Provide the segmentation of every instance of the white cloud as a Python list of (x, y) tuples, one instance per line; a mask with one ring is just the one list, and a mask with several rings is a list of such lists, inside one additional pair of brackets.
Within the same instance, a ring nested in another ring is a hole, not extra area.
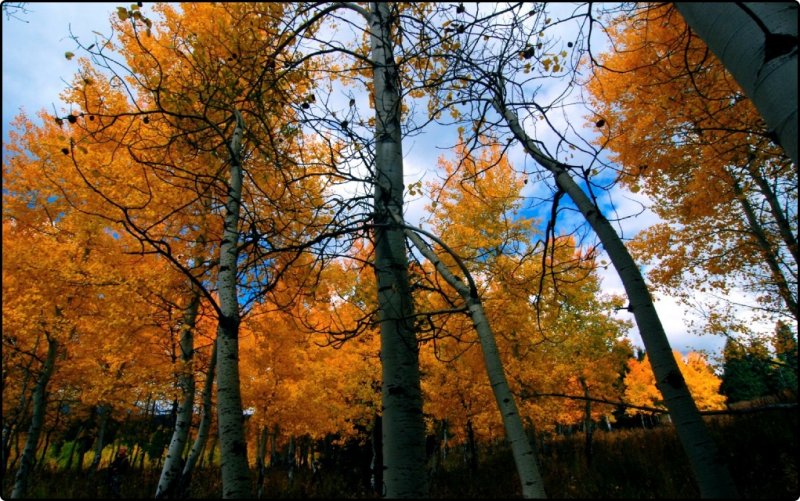
[[(120, 3), (27, 3), (30, 13), (22, 15), (24, 21), (2, 18), (3, 114), (4, 140), (10, 122), (22, 106), (30, 116), (43, 108), (51, 112), (53, 104), (60, 110), (59, 95), (78, 67), (75, 60), (67, 61), (63, 53), (74, 50), (75, 44), (69, 37), (70, 26), (73, 33), (87, 44), (94, 40), (93, 30), (110, 35), (109, 17)], [(437, 171), (437, 162), (445, 147), (452, 146), (456, 140), (455, 128), (439, 129), (430, 127), (423, 134), (404, 140), (406, 173), (405, 185), (421, 180), (429, 180)], [(725, 340), (709, 336), (698, 337), (688, 333), (687, 322), (693, 314), (673, 298), (661, 297), (656, 306), (673, 347), (680, 350), (697, 349), (719, 350)], [(639, 212), (648, 199), (616, 187), (607, 195), (614, 201), (623, 237), (629, 238), (656, 222), (658, 218), (650, 211)], [(550, 116), (559, 130), (566, 130), (568, 123), (580, 130), (584, 120), (582, 111), (575, 107), (568, 116), (556, 111)], [(407, 198), (406, 219), (412, 224), (418, 224), (424, 215), (424, 206), (430, 201), (424, 196)], [(622, 293), (623, 289), (615, 271), (610, 268), (601, 272), (604, 290), (611, 293)], [(530, 165), (530, 161), (518, 147), (511, 151), (511, 160), (520, 170)], [(529, 182), (524, 192), (526, 196), (547, 196), (543, 183)], [(543, 129), (539, 122), (537, 133), (551, 148), (557, 139), (554, 134)], [(547, 102), (561, 91), (557, 88), (544, 88), (537, 98)], [(366, 99), (363, 93), (352, 88), (362, 110), (367, 110)], [(363, 192), (363, 186), (341, 186), (342, 192)], [(563, 221), (568, 224), (579, 222), (579, 215), (563, 215)], [(635, 327), (630, 336), (637, 344), (642, 345)], [(597, 132), (590, 128), (580, 132), (589, 135)], [(574, 39), (574, 33), (568, 32), (563, 36)], [(631, 318), (628, 312), (620, 312), (621, 316)]]
[[(711, 354), (720, 354), (725, 342), (725, 337), (709, 334), (699, 335), (689, 331), (689, 322), (693, 319), (699, 319), (691, 310), (684, 305), (679, 303), (675, 298), (657, 293), (653, 293), (655, 300), (654, 305), (672, 349), (684, 353), (703, 350)], [(624, 295), (624, 289), (615, 271), (601, 272), (604, 292)], [(616, 313), (616, 317), (625, 320), (633, 321), (633, 327), (628, 333), (629, 339), (640, 348), (644, 347), (639, 330), (635, 323), (632, 313), (623, 310)]]
[(51, 3), (25, 3), (26, 13), (20, 13), (18, 19), (2, 17), (3, 124), (5, 141), (9, 122), (18, 114), (21, 107), (31, 117), (43, 108), (52, 113), (54, 105), (59, 112), (63, 106), (58, 95), (65, 89), (77, 69), (76, 59), (69, 61), (65, 58), (65, 51), (75, 51), (75, 43), (70, 37), (70, 31), (88, 46), (96, 36), (92, 30), (108, 35), (110, 31), (109, 17), (119, 4), (113, 3), (88, 3), (55, 2)]

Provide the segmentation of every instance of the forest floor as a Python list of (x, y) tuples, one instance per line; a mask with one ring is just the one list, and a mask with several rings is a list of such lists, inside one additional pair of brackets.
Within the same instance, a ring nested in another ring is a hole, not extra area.
[[(587, 459), (583, 433), (553, 438), (539, 445), (538, 458), (548, 497), (567, 499), (664, 499), (697, 499), (698, 493), (673, 427), (666, 425), (650, 429), (634, 429), (594, 432), (591, 460)], [(743, 499), (798, 499), (798, 410), (768, 411), (744, 415), (708, 418), (709, 427), (719, 444), (720, 452), (728, 463)], [(454, 449), (444, 463), (430, 476), (430, 498), (520, 498), (521, 494), (511, 455), (507, 447), (495, 447), (491, 450), (480, 447), (477, 466), (474, 470), (465, 464), (458, 448)], [(297, 469), (290, 481), (285, 468), (275, 468), (268, 471), (263, 492), (264, 498), (371, 498), (367, 476), (357, 468), (347, 468), (341, 471), (334, 467), (312, 474), (308, 469)], [(103, 470), (94, 476), (72, 472), (37, 471), (34, 475), (29, 498), (99, 499), (108, 498), (110, 493)], [(158, 469), (131, 470), (122, 483), (122, 498), (153, 498), (159, 474)], [(219, 498), (221, 483), (218, 468), (205, 468), (196, 472), (188, 496), (203, 499)], [(7, 500), (13, 480), (13, 471), (3, 478), (3, 498)]]

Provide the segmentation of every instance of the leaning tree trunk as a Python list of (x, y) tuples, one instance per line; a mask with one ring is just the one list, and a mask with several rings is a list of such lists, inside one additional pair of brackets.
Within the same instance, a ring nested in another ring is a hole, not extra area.
[[(749, 162), (748, 169), (750, 176), (756, 183), (759, 191), (769, 206), (769, 212), (772, 216), (782, 240), (789, 250), (794, 262), (795, 268), (800, 260), (800, 251), (794, 229), (787, 216), (776, 192), (771, 183), (761, 174), (756, 166)], [(796, 318), (800, 323), (800, 318)], [(794, 311), (797, 313), (796, 306)]]
[(113, 408), (109, 405), (102, 404), (97, 407), (98, 425), (98, 433), (95, 440), (94, 451), (94, 456), (89, 468), (90, 475), (96, 473), (102, 458), (102, 452), (104, 448), (105, 436), (108, 419), (112, 409)]
[(588, 464), (591, 464), (593, 455), (593, 423), (591, 417), (591, 398), (589, 388), (584, 378), (580, 376), (579, 382), (583, 390), (585, 399), (584, 410), (584, 450), (586, 459)]
[(173, 497), (179, 482), (182, 470), (181, 461), (188, 439), (192, 421), (195, 391), (194, 368), (193, 364), (194, 352), (194, 346), (193, 335), (200, 302), (200, 291), (193, 285), (189, 303), (184, 312), (179, 345), (181, 352), (181, 357), (178, 378), (179, 384), (182, 394), (182, 400), (179, 407), (172, 436), (155, 495), (156, 498)]
[(796, 294), (780, 265), (780, 257), (771, 243), (757, 215), (755, 209), (747, 197), (739, 181), (731, 175), (731, 182), (734, 194), (740, 204), (755, 243), (760, 251), (763, 259), (770, 271), (772, 281), (789, 312), (793, 314), (796, 320), (800, 322), (800, 312), (798, 306)]
[(35, 458), (36, 450), (45, 416), (47, 397), (47, 385), (52, 375), (58, 350), (58, 342), (48, 335), (48, 353), (42, 371), (39, 376), (33, 392), (33, 413), (19, 468), (15, 477), (15, 481), (11, 497), (15, 499), (26, 497), (28, 480)]
[(673, 420), (681, 443), (687, 455), (702, 497), (707, 498), (738, 498), (738, 492), (726, 464), (722, 460), (683, 378), (641, 272), (614, 228), (602, 214), (599, 208), (583, 191), (569, 174), (569, 167), (545, 155), (523, 129), (516, 115), (507, 107), (497, 94), (492, 105), (505, 120), (515, 137), (523, 146), (527, 153), (554, 176), (558, 188), (569, 196), (598, 236), (622, 282), (629, 300), (628, 310), (633, 313), (656, 379), (656, 385)]
[[(523, 498), (546, 498), (546, 494), (534, 452), (525, 432), (514, 397), (507, 381), (493, 332), (484, 311), (482, 303), (471, 275), (457, 255), (438, 239), (423, 230), (404, 225), (406, 235), (414, 245), (436, 268), (440, 274), (458, 293), (466, 303), (475, 328), (478, 334), (488, 376), (503, 422), (507, 439), (511, 447), (522, 488)], [(436, 240), (456, 261), (470, 285), (466, 285), (450, 271), (438, 257), (425, 243), (417, 233), (422, 233)], [(402, 220), (394, 213), (397, 222), (402, 225)]]
[(64, 468), (64, 472), (70, 472), (78, 443), (78, 437), (80, 437), (84, 430), (83, 426), (80, 426), (74, 440), (72, 442), (66, 464)]
[(698, 2), (679, 2), (675, 5), (687, 23), (724, 65), (754, 104), (764, 119), (769, 129), (794, 163), (798, 165), (797, 65), (798, 7), (796, 2), (730, 3)]
[(218, 436), (214, 434), (211, 438), (211, 441), (205, 456), (205, 462), (209, 467), (213, 465), (213, 461), (216, 455), (216, 451), (218, 440)]
[(385, 3), (373, 3), (369, 20), (376, 117), (375, 134), (375, 186), (374, 191), (375, 233), (375, 271), (377, 279), (379, 316), (381, 335), (383, 443), (385, 496), (391, 498), (419, 498), (427, 496), (427, 478), (425, 468), (425, 426), (423, 418), (419, 368), (419, 352), (412, 319), (413, 308), (407, 274), (408, 267), (403, 227), (393, 223), (390, 209), (402, 215), (403, 201), (403, 163), (400, 122), (400, 79), (393, 53), (390, 12), (393, 7)]
[(203, 406), (202, 409), (202, 414), (196, 437), (181, 475), (181, 492), (185, 492), (190, 481), (192, 473), (201, 456), (206, 444), (209, 434), (212, 416), (212, 399), (213, 383), (215, 374), (217, 355), (217, 345), (216, 340), (212, 347), (212, 351), (202, 395)]
[[(29, 403), (29, 396), (28, 387), (31, 377), (31, 373), (30, 369), (34, 361), (34, 357), (31, 357), (26, 368), (21, 386), (20, 394), (18, 403), (9, 416), (3, 415), (4, 420), (2, 436), (2, 474), (4, 477), (7, 470), (7, 464), (11, 446), (12, 438), (16, 438), (19, 431), (19, 427), (22, 417), (26, 414)], [(33, 350), (38, 352), (38, 348), (41, 338), (41, 334), (38, 334), (36, 339)]]
[(228, 196), (221, 243), (218, 278), (218, 291), (220, 306), (217, 342), (217, 358), (218, 430), (222, 476), (223, 498), (251, 498), (251, 487), (247, 456), (239, 373), (238, 334), (240, 321), (237, 291), (237, 269), (240, 207), (243, 177), (241, 158), (241, 143), (244, 125), (241, 114), (236, 109), (235, 114), (236, 125), (230, 147), (230, 178), (228, 184)]

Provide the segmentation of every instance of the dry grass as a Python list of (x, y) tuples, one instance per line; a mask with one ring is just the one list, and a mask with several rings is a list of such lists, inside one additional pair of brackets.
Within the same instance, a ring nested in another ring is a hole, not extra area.
[[(634, 429), (595, 433), (593, 460), (589, 462), (584, 454), (582, 434), (548, 440), (538, 455), (548, 497), (555, 498), (653, 499), (657, 498), (696, 499), (698, 493), (673, 429), (669, 425), (653, 429)], [(717, 417), (709, 420), (709, 427), (720, 445), (720, 453), (727, 461), (744, 499), (798, 499), (797, 438), (798, 412), (782, 410), (734, 417)], [(432, 498), (520, 498), (520, 489), (510, 452), (502, 446), (489, 453), (482, 449), (478, 471), (472, 472), (464, 465), (459, 453), (454, 450), (442, 468), (432, 477), (430, 493)], [(284, 469), (272, 469), (266, 478), (264, 498), (370, 498), (365, 481), (365, 472), (354, 469), (351, 464), (345, 472), (330, 468), (314, 476), (308, 470), (298, 470), (290, 482)], [(84, 499), (106, 498), (110, 494), (104, 471), (93, 476), (72, 472), (37, 471), (32, 481), (29, 498)], [(157, 469), (131, 470), (123, 483), (124, 498), (152, 498), (158, 479)], [(216, 467), (196, 472), (189, 494), (192, 498), (218, 498), (221, 491), (220, 475)], [(13, 483), (13, 473), (3, 477), (3, 498), (7, 498)]]

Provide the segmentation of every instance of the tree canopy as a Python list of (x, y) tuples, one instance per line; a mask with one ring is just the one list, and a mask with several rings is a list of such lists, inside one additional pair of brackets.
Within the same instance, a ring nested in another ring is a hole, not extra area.
[[(42, 439), (45, 460), (51, 434), (74, 443), (93, 443), (92, 471), (99, 469), (105, 450), (127, 444), (162, 469), (155, 497), (183, 497), (196, 465), (219, 448), (223, 498), (262, 496), (266, 463), (276, 463), (276, 448), (313, 465), (317, 444), (371, 441), (374, 492), (391, 497), (423, 497), (429, 492), (430, 443), (448, 439), (475, 452), (475, 442), (505, 437), (511, 447), (523, 497), (547, 496), (532, 436), (581, 426), (590, 455), (592, 422), (610, 423), (648, 408), (670, 414), (702, 496), (736, 495), (736, 487), (699, 412), (767, 394), (797, 394), (797, 171), (745, 93), (670, 5), (606, 7), (580, 6), (552, 15), (546, 5), (209, 3), (121, 5), (111, 14), (112, 37), (101, 35), (63, 55), (77, 66), (58, 110), (18, 116), (3, 154), (3, 468), (17, 466), (13, 497), (25, 497)], [(693, 305), (699, 292), (711, 295), (704, 332), (729, 335), (720, 376), (702, 354), (674, 352), (653, 302), (653, 287)], [(616, 210), (624, 189), (645, 194), (661, 221), (626, 242)], [(770, 350), (750, 326), (731, 317), (735, 289), (754, 297), (759, 320), (778, 322)], [(408, 180), (408, 146), (420, 138), (430, 175)], [(167, 416), (168, 427), (116, 430), (136, 416)], [(621, 279), (625, 295), (604, 293), (601, 276), (611, 267)], [(636, 323), (648, 354), (638, 361), (626, 333)], [(597, 53), (596, 28), (609, 38), (608, 50)], [(423, 210), (419, 223), (408, 216), (412, 199)]]

